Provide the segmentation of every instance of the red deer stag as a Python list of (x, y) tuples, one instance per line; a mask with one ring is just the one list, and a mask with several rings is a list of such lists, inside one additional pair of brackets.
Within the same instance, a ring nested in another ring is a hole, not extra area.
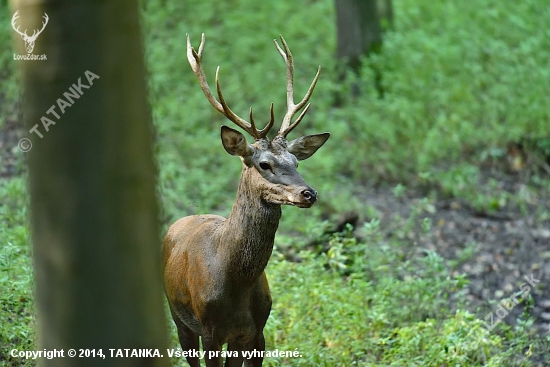
[[(272, 304), (269, 287), (264, 270), (272, 252), (275, 235), (281, 215), (281, 205), (285, 204), (305, 208), (311, 207), (317, 200), (317, 192), (307, 184), (297, 171), (297, 161), (307, 159), (329, 139), (329, 132), (306, 136), (287, 142), (286, 137), (298, 124), (308, 109), (308, 102), (318, 79), (320, 67), (304, 99), (295, 105), (293, 97), (293, 59), (285, 40), (281, 37), (283, 48), (274, 40), (278, 51), (286, 62), (287, 74), (287, 100), (288, 108), (277, 136), (271, 140), (266, 137), (274, 122), (273, 107), (271, 103), (270, 122), (262, 129), (257, 131), (250, 108), (250, 123), (239, 117), (227, 106), (221, 91), (217, 70), (215, 78), (219, 103), (208, 86), (202, 65), (202, 55), (205, 40), (204, 33), (197, 53), (187, 36), (187, 54), (189, 62), (206, 97), (213, 107), (253, 137), (255, 143), (249, 144), (241, 133), (226, 126), (221, 127), (222, 145), (229, 154), (239, 156), (244, 164), (235, 202), (228, 219), (215, 215), (195, 215), (181, 218), (170, 227), (164, 239), (163, 253), (165, 290), (173, 319), (177, 327), (179, 340), (184, 351), (199, 350), (199, 335), (201, 338), (207, 367), (222, 366), (222, 345), (228, 343), (226, 366), (241, 366), (244, 360), (246, 366), (261, 366), (265, 347), (263, 332)], [(187, 356), (190, 367), (199, 367), (199, 356)], [(292, 122), (293, 116), (303, 108), (302, 113)]]

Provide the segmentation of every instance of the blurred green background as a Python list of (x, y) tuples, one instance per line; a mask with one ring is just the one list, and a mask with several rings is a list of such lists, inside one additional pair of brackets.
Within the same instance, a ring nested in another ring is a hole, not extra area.
[[(142, 0), (142, 21), (159, 171), (159, 193), (164, 228), (181, 216), (199, 213), (229, 214), (236, 192), (241, 165), (237, 158), (227, 155), (220, 142), (219, 127), (229, 122), (208, 104), (186, 60), (186, 33), (196, 48), (205, 32), (204, 68), (212, 88), (218, 64), (225, 98), (236, 114), (245, 117), (252, 105), (259, 125), (269, 119), (269, 103), (274, 102), (277, 127), (285, 111), (285, 65), (271, 41), (282, 33), (294, 54), (296, 100), (305, 94), (319, 64), (323, 69), (307, 116), (289, 138), (330, 130), (332, 137), (314, 157), (299, 166), (303, 177), (321, 194), (319, 204), (310, 209), (285, 208), (268, 273), (275, 305), (266, 330), (267, 350), (301, 350), (302, 359), (266, 359), (265, 366), (489, 366), (542, 365), (549, 340), (533, 332), (528, 300), (523, 315), (513, 326), (503, 323), (489, 333), (474, 309), (461, 294), (468, 278), (454, 271), (452, 263), (438, 252), (416, 247), (415, 235), (432, 231), (430, 218), (424, 218), (438, 200), (454, 198), (484, 214), (512, 210), (526, 214), (538, 206), (537, 223), (547, 227), (550, 162), (550, 27), (550, 8), (545, 0), (489, 0), (463, 1), (393, 0), (393, 28), (386, 30), (381, 48), (363, 59), (358, 73), (346, 70), (344, 62), (336, 57), (336, 14), (333, 0), (271, 1), (235, 0), (221, 1)], [(24, 155), (15, 148), (18, 140), (26, 135), (21, 126), (19, 75), (12, 54), (11, 13), (4, 0), (0, 6), (0, 128), (2, 132), (0, 194), (0, 328), (1, 364), (20, 366), (22, 361), (8, 358), (11, 348), (34, 349), (34, 318), (32, 269), (27, 223)], [(426, 200), (411, 204), (409, 217), (395, 219), (398, 227), (390, 233), (382, 228), (378, 211), (360, 198), (374, 188), (385, 190), (395, 199), (419, 192)], [(506, 190), (499, 183), (503, 174), (520, 181), (525, 191)], [(358, 216), (355, 228), (344, 223), (337, 234), (331, 230), (345, 212)], [(173, 328), (172, 345), (178, 346)]]

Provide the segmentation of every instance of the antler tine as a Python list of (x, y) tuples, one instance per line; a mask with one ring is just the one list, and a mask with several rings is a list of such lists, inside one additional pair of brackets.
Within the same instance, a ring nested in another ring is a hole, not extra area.
[(286, 128), (283, 135), (281, 136), (285, 137), (298, 125), (304, 116), (307, 112), (311, 104), (309, 103), (308, 103), (303, 110), (296, 120), (290, 125)]
[(321, 67), (319, 66), (318, 70), (310, 86), (303, 99), (297, 104), (294, 103), (293, 91), (294, 93), (293, 84), (293, 78), (294, 68), (292, 55), (288, 46), (283, 36), (280, 34), (281, 41), (283, 46), (283, 50), (279, 45), (276, 39), (274, 40), (277, 50), (285, 61), (287, 68), (287, 112), (284, 117), (281, 127), (278, 134), (279, 136), (286, 137), (288, 133), (294, 129), (302, 119), (309, 108), (309, 103), (306, 107), (295, 121), (291, 125), (291, 121), (295, 114), (307, 104), (312, 94), (320, 75)]
[(282, 35), (280, 35), (284, 50), (280, 47), (276, 39), (273, 40), (279, 53), (285, 61), (287, 68), (287, 106), (294, 106), (293, 95), (293, 76), (294, 68), (292, 55)]
[(49, 18), (47, 14), (45, 12), (43, 17), (45, 21), (41, 23), (43, 24), (42, 29), (38, 32), (41, 33), (44, 29), (47, 24), (48, 24)]
[(27, 30), (24, 32), (19, 31), (19, 26), (16, 26), (16, 19), (18, 19), (19, 18), (18, 9), (14, 14), (12, 18), (12, 23), (11, 21), (12, 27), (16, 32), (22, 36), (28, 37), (28, 35), (26, 33)]
[(205, 41), (205, 37), (203, 32), (200, 44), (198, 54), (195, 50), (191, 45), (190, 38), (187, 33), (187, 57), (190, 65), (194, 73), (198, 80), (202, 90), (205, 95), (207, 99), (213, 107), (221, 113), (225, 114), (222, 106), (216, 99), (212, 93), (208, 84), (206, 78), (204, 71), (202, 67), (202, 54), (204, 47)]
[(254, 125), (252, 113), (252, 107), (250, 110), (251, 123), (249, 123), (245, 120), (241, 118), (232, 111), (227, 104), (223, 96), (219, 82), (219, 65), (216, 70), (216, 86), (219, 99), (221, 104), (224, 111), (223, 113), (229, 120), (233, 122), (251, 135), (256, 139), (259, 139), (258, 132)]
[(271, 104), (271, 119), (264, 129), (258, 131), (256, 128), (252, 112), (252, 106), (250, 109), (250, 123), (240, 117), (233, 112), (226, 103), (222, 93), (219, 81), (219, 65), (216, 71), (216, 80), (215, 78), (217, 92), (220, 102), (215, 98), (207, 83), (205, 74), (202, 65), (202, 55), (204, 48), (205, 40), (205, 36), (203, 32), (199, 48), (197, 53), (191, 45), (189, 35), (187, 35), (187, 57), (193, 71), (199, 81), (199, 83), (206, 97), (212, 106), (226, 117), (251, 135), (255, 140), (265, 138), (274, 121), (273, 112), (273, 104)]
[(257, 134), (257, 139), (265, 138), (272, 127), (274, 123), (274, 118), (273, 103), (271, 103), (270, 108), (270, 120), (264, 128), (260, 130), (257, 130), (255, 124), (253, 117), (252, 111), (252, 107), (250, 107), (250, 119), (252, 127), (255, 130)]
[(43, 18), (46, 20), (42, 22), (42, 28), (39, 30), (34, 30), (33, 36), (31, 36), (31, 38), (35, 37), (35, 33), (36, 33), (36, 37), (44, 30), (46, 25), (48, 24), (49, 18), (45, 12)]
[(270, 120), (268, 123), (262, 130), (258, 131), (260, 138), (264, 138), (272, 127), (274, 123), (274, 116), (273, 103), (271, 103), (270, 108)]

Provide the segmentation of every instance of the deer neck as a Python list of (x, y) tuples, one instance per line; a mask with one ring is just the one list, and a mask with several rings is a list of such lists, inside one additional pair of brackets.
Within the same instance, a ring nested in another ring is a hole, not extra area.
[(228, 266), (233, 275), (243, 280), (254, 281), (261, 275), (265, 268), (272, 252), (275, 235), (281, 216), (281, 206), (277, 204), (271, 204), (261, 198), (258, 180), (261, 179), (255, 169), (244, 166), (242, 172), (236, 199), (231, 212), (224, 224), (220, 245), (228, 252), (226, 258), (229, 262)]

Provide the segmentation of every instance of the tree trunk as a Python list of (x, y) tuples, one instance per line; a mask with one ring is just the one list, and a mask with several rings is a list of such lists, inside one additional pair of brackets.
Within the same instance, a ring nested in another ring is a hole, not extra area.
[(377, 0), (377, 7), (381, 26), (383, 34), (387, 29), (393, 29), (393, 11), (392, 0)]
[(382, 41), (382, 28), (381, 28), (377, 2), (376, 0), (336, 0), (337, 30), (337, 57), (345, 60), (354, 71), (359, 71), (361, 57), (379, 49)]
[[(30, 202), (38, 316), (38, 350), (64, 350), (64, 358), (42, 359), (42, 366), (165, 366), (168, 360), (161, 358), (111, 358), (111, 348), (158, 348), (161, 354), (166, 354), (166, 324), (163, 305), (158, 213), (155, 191), (156, 169), (153, 156), (151, 115), (148, 103), (140, 27), (138, 2), (131, 0), (93, 2), (78, 0), (46, 1), (22, 0), (18, 3), (20, 29), (39, 29), (45, 12), (50, 20), (38, 38), (33, 53), (48, 57), (43, 61), (19, 61), (23, 74), (23, 99), (24, 121), (32, 147), (28, 154)], [(79, 348), (101, 350), (106, 357), (78, 358)], [(24, 54), (23, 43), (17, 36), (16, 41), (19, 54)], [(68, 357), (68, 349), (77, 349), (77, 358)]]

